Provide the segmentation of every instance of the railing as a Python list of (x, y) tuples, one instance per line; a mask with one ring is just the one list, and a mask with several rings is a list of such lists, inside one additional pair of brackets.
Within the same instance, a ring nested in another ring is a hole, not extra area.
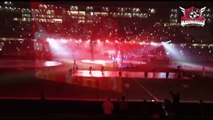
[[(42, 117), (47, 117), (51, 118), (56, 115), (59, 115), (56, 117), (61, 118), (99, 118), (97, 117), (103, 118), (104, 116), (102, 108), (102, 105), (103, 101), (78, 101), (56, 100), (45, 100), (43, 101), (38, 99), (36, 100), (0, 100), (0, 117), (3, 118), (12, 118), (11, 114), (12, 115), (23, 118), (27, 118), (27, 115), (33, 117), (31, 116), (35, 116), (32, 118)], [(162, 108), (163, 103), (161, 102), (157, 103), (151, 102), (144, 102), (140, 101), (142, 102), (128, 102), (128, 109), (125, 117), (130, 118), (154, 118), (152, 117), (167, 118), (213, 118), (213, 104), (211, 103), (202, 103), (204, 104), (196, 103), (180, 103), (177, 110), (174, 110), (174, 109), (171, 104), (171, 109), (168, 109), (168, 105), (164, 105), (165, 109)], [(120, 116), (118, 107), (118, 103), (115, 101), (113, 101), (114, 106), (114, 110), (112, 116), (110, 117), (123, 117), (125, 116)], [(165, 110), (166, 109), (167, 114), (166, 116)]]

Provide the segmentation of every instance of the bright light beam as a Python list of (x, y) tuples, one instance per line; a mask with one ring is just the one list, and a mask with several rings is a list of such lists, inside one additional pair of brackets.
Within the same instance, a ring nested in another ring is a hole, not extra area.
[(53, 54), (57, 54), (61, 56), (62, 55), (63, 56), (67, 56), (71, 53), (68, 52), (71, 50), (67, 50), (65, 46), (63, 45), (68, 42), (66, 41), (68, 40), (62, 40), (64, 39), (60, 40), (56, 40), (51, 38), (47, 38), (47, 40), (49, 44), (51, 51)]
[(164, 48), (166, 51), (166, 53), (170, 53), (166, 55), (169, 55), (170, 58), (174, 60), (181, 61), (185, 61), (186, 59), (186, 57), (182, 54), (184, 53), (180, 52), (180, 50), (171, 45), (170, 41), (166, 41), (168, 42), (162, 42), (162, 44)]

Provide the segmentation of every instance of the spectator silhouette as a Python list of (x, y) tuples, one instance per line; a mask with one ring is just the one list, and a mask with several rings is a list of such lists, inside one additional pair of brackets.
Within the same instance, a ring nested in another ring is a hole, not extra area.
[(156, 69), (154, 67), (153, 72), (153, 78), (157, 77), (156, 76)]
[(144, 74), (145, 80), (148, 76), (148, 72), (146, 71), (145, 70)]
[(73, 68), (73, 73), (75, 73), (78, 69), (78, 65), (77, 65), (75, 60), (74, 59)]
[(160, 114), (160, 104), (156, 101), (155, 100), (153, 105), (152, 112), (152, 118), (155, 119), (159, 119), (160, 117), (159, 112)]
[(104, 66), (102, 64), (101, 68), (101, 72), (105, 71), (104, 70)]
[(110, 100), (110, 98), (107, 98), (105, 102), (104, 100), (104, 103), (102, 105), (104, 113), (105, 116), (106, 114), (106, 117), (110, 117), (111, 116), (114, 109), (114, 105), (113, 104)]
[(40, 97), (40, 114), (43, 119), (46, 115), (46, 100), (45, 96), (43, 92), (41, 92)]
[(175, 95), (172, 91), (170, 93), (172, 97), (172, 105), (173, 111), (175, 114), (175, 116), (178, 116), (179, 112), (180, 96), (180, 94), (178, 91)]
[(92, 70), (92, 66), (90, 66), (89, 69), (89, 74), (91, 74)]
[(118, 75), (119, 73), (119, 77), (122, 77), (122, 73), (120, 69)]
[(204, 105), (203, 100), (199, 100), (200, 106), (200, 117), (203, 118), (204, 118), (205, 114), (204, 113)]
[(166, 75), (166, 79), (170, 78), (169, 77), (169, 72), (167, 70)]
[(101, 68), (101, 72), (103, 76), (104, 74), (104, 66), (102, 64)]
[(164, 110), (164, 114), (163, 112), (164, 116), (162, 117), (166, 118), (170, 118), (171, 116), (170, 112), (171, 114), (171, 101), (170, 100), (166, 98), (165, 100), (164, 98), (164, 107), (162, 106)]
[(182, 72), (181, 66), (177, 66), (177, 72), (176, 70), (177, 74), (177, 78), (180, 79), (182, 78), (183, 70)]
[(149, 114), (151, 111), (151, 110), (146, 99), (144, 99), (142, 103), (143, 110), (142, 113), (142, 117), (144, 118), (148, 118)]
[(126, 116), (128, 113), (127, 114), (128, 110), (128, 103), (126, 102), (126, 98), (127, 97), (123, 96), (122, 95), (121, 100), (119, 103), (119, 108), (120, 116), (122, 117), (126, 117)]
[(43, 92), (40, 94), (41, 105), (42, 104), (43, 106), (46, 101), (46, 99)]

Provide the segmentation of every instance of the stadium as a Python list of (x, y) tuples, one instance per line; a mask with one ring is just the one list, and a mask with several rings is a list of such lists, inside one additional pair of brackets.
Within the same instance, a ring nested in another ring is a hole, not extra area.
[[(213, 18), (212, 8), (213, 4), (210, 2), (141, 2), (137, 1), (113, 2), (70, 2), (66, 1), (62, 2), (31, 2), (22, 2), (2, 1), (0, 4), (0, 26), (0, 103), (1, 104), (0, 113), (1, 118), (103, 118), (107, 117), (114, 118), (187, 118), (212, 118), (213, 95), (209, 92), (213, 90), (212, 86), (213, 70), (213, 47), (212, 36), (213, 26), (212, 22)], [(109, 97), (114, 106), (112, 115), (108, 116), (104, 115), (102, 104)], [(120, 116), (119, 106), (119, 102), (123, 95), (129, 106), (125, 116)], [(173, 102), (177, 99), (177, 94), (179, 97), (178, 103)]]

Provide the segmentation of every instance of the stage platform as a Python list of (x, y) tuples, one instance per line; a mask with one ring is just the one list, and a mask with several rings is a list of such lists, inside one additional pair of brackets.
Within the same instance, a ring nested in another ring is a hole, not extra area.
[[(56, 99), (67, 100), (83, 100), (100, 101), (104, 100), (108, 97), (112, 98), (112, 100), (116, 100), (123, 95), (127, 96), (127, 101), (143, 101), (144, 99), (149, 100), (163, 100), (171, 97), (169, 93), (171, 91), (180, 92), (181, 97), (181, 101), (185, 101), (190, 102), (197, 101), (201, 99), (205, 101), (213, 101), (213, 96), (208, 92), (213, 90), (211, 86), (212, 86), (213, 82), (211, 79), (204, 79), (195, 80), (192, 78), (185, 76), (182, 77), (182, 79), (178, 79), (174, 71), (170, 71), (168, 79), (166, 79), (165, 72), (161, 72), (158, 68), (154, 75), (153, 72), (148, 72), (148, 76), (146, 79), (144, 76), (144, 69), (134, 68), (138, 70), (122, 70), (122, 74), (120, 77), (117, 70), (110, 70), (106, 68), (103, 73), (99, 70), (101, 65), (98, 65), (83, 63), (76, 61), (79, 66), (79, 70), (74, 73), (72, 77), (68, 77), (68, 72), (71, 67), (72, 69), (73, 61), (66, 63), (60, 61), (56, 62), (52, 61), (53, 65), (49, 64), (45, 64), (45, 61), (38, 62), (32, 61), (27, 63), (24, 60), (16, 63), (21, 63), (13, 66), (14, 62), (7, 61), (0, 63), (2, 68), (7, 68), (8, 65), (15, 68), (17, 67), (24, 66), (20, 64), (25, 64), (26, 68), (37, 68), (31, 73), (27, 69), (19, 72), (12, 72), (8, 71), (1, 75), (0, 86), (0, 99), (12, 98), (13, 99), (39, 99), (42, 91), (46, 98), (52, 100)], [(88, 67), (92, 65), (93, 69), (90, 74)], [(30, 74), (34, 75), (36, 78), (35, 80), (28, 76)], [(171, 70), (170, 66), (167, 65), (166, 67)], [(175, 69), (175, 65), (173, 65), (173, 70)], [(208, 72), (211, 70), (207, 68)], [(40, 64), (35, 67), (36, 64)], [(187, 68), (184, 65), (183, 68)], [(193, 66), (190, 68), (193, 69)]]
[[(100, 70), (95, 70), (91, 71), (91, 74), (89, 70), (79, 70), (77, 71), (73, 74), (73, 76), (90, 77), (107, 77), (111, 78), (115, 77), (130, 78), (145, 78), (145, 72), (126, 71), (122, 71), (122, 73), (120, 77), (119, 75), (119, 71), (105, 71), (101, 72)], [(148, 79), (166, 79), (166, 73), (164, 72), (148, 72), (147, 80)], [(177, 77), (177, 73), (171, 72), (169, 72), (168, 80), (169, 79), (178, 79)], [(183, 76), (181, 79), (189, 80), (190, 78), (186, 76)]]
[(62, 63), (54, 61), (37, 60), (30, 60), (14, 59), (4, 59), (0, 60), (0, 69), (22, 69), (37, 68), (52, 67), (58, 66), (63, 64)]

